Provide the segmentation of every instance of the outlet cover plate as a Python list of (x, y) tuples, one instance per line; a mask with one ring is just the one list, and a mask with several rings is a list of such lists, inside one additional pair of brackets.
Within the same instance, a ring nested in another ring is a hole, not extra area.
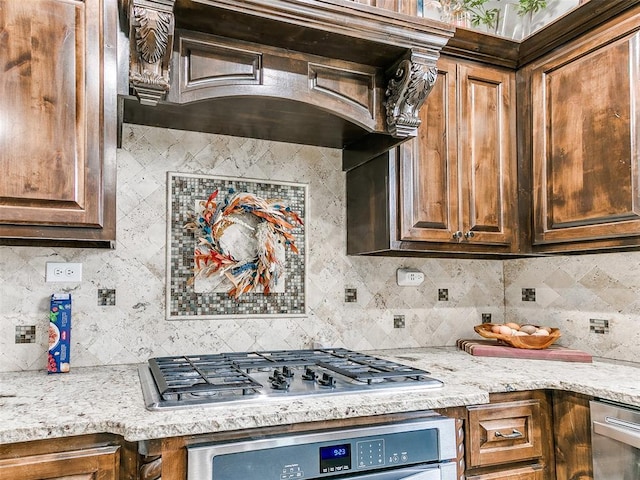
[(425, 278), (424, 273), (416, 269), (410, 268), (399, 268), (396, 273), (397, 277), (397, 282), (398, 286), (419, 286), (424, 282)]
[(82, 282), (82, 263), (68, 263), (46, 262), (46, 282)]

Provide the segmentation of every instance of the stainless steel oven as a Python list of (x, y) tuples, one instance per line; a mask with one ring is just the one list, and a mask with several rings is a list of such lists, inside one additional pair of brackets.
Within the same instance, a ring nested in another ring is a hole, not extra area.
[(640, 480), (640, 409), (605, 401), (591, 401), (590, 405), (591, 415), (594, 480)]
[(390, 424), (286, 435), (224, 443), (215, 443), (188, 447), (187, 466), (187, 480), (310, 480), (337, 477), (341, 479), (376, 480), (456, 480), (456, 441), (454, 420), (434, 413), (424, 418)]

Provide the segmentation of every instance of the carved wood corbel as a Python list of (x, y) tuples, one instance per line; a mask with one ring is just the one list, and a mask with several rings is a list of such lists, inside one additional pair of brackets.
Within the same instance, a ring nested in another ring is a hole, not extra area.
[(174, 20), (173, 7), (176, 0), (128, 0), (128, 7), (130, 50), (130, 66), (129, 79), (130, 85), (141, 103), (147, 105), (155, 105), (167, 95), (170, 85), (169, 69), (171, 53), (173, 48), (174, 26)]
[(389, 81), (385, 94), (386, 120), (389, 133), (394, 137), (401, 138), (417, 135), (417, 129), (420, 124), (419, 111), (434, 86), (437, 76), (437, 69), (435, 64), (422, 63), (413, 58), (409, 59), (405, 58), (399, 62), (394, 69), (392, 77)]

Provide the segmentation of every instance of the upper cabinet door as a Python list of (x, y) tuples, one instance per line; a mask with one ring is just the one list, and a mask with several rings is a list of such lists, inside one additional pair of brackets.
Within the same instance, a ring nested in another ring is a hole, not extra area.
[(515, 118), (515, 107), (512, 96), (515, 91), (515, 76), (513, 72), (491, 67), (460, 64), (458, 74), (460, 87), (459, 140), (458, 158), (461, 175), (461, 212), (464, 238), (475, 243), (508, 245), (513, 242), (517, 199), (516, 183)]
[(640, 135), (640, 42), (639, 21), (640, 15), (636, 14), (581, 41), (571, 44), (531, 69), (532, 113), (532, 148), (534, 219), (534, 245), (557, 244), (559, 250), (575, 248), (580, 249), (580, 242), (591, 242), (591, 246), (616, 246), (606, 241), (640, 236), (640, 201), (638, 179)]
[(515, 74), (511, 71), (477, 63), (441, 57), (438, 63), (438, 77), (436, 83), (420, 113), (422, 122), (416, 138), (400, 147), (400, 200), (401, 210), (400, 235), (402, 241), (446, 242), (460, 244), (457, 250), (472, 250), (481, 245), (507, 247), (512, 245), (517, 199), (516, 193), (515, 111), (510, 97), (515, 90)]
[[(114, 65), (108, 65), (110, 50), (115, 52), (115, 44), (107, 44), (109, 36), (115, 35), (116, 24), (105, 16), (101, 0), (32, 0), (26, 1), (0, 0), (0, 64), (3, 70), (0, 79), (0, 236), (20, 238), (66, 238), (95, 240), (114, 239), (113, 211), (105, 212), (105, 203), (114, 206), (110, 190), (114, 187), (115, 165), (115, 122), (110, 126), (112, 133), (105, 134), (105, 126), (115, 111), (115, 71)], [(107, 87), (112, 90), (104, 99)], [(104, 68), (111, 68), (106, 77)], [(105, 112), (105, 100), (109, 110)]]
[(420, 111), (421, 124), (416, 138), (403, 145), (400, 149), (400, 201), (401, 205), (400, 232), (401, 240), (448, 242), (454, 241), (454, 234), (461, 229), (458, 212), (459, 194), (458, 183), (456, 117), (456, 91), (457, 63), (442, 57), (438, 62), (438, 73), (436, 82), (424, 105)]

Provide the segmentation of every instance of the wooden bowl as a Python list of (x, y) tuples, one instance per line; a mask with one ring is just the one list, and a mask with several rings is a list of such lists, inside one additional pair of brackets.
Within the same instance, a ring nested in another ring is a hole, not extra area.
[(492, 332), (491, 328), (495, 325), (488, 323), (474, 326), (474, 330), (483, 337), (496, 339), (499, 341), (516, 348), (529, 349), (545, 349), (551, 345), (562, 335), (558, 328), (551, 328), (550, 336), (544, 336), (528, 335), (524, 336), (505, 335)]

